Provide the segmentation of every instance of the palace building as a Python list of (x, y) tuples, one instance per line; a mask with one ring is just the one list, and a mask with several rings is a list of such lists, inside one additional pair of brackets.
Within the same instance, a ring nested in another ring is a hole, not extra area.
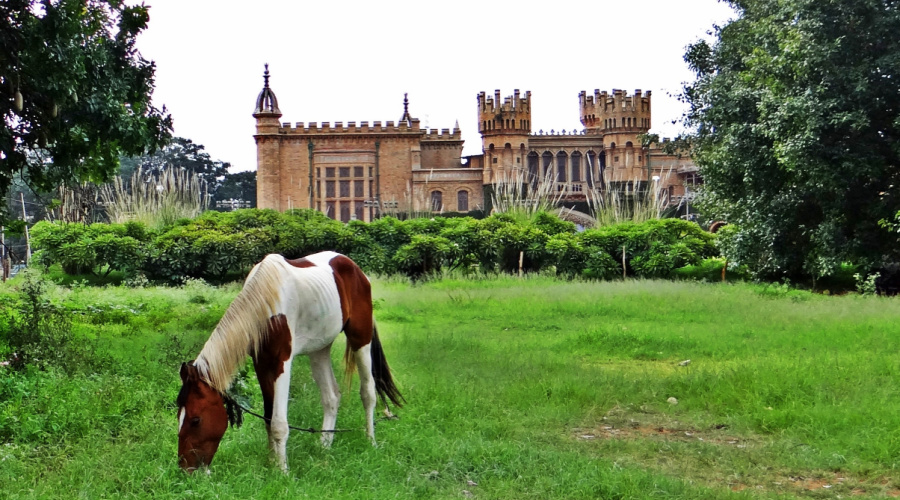
[(516, 91), (502, 100), (499, 89), (491, 96), (481, 92), (477, 97), (478, 127), (482, 140), (482, 154), (462, 157), (463, 143), (458, 123), (451, 129), (425, 129), (409, 113), (406, 96), (399, 121), (298, 123), (279, 122), (282, 115), (270, 83), (267, 64), (263, 88), (258, 97), (253, 115), (256, 121), (258, 207), (283, 211), (294, 208), (313, 208), (344, 222), (354, 219), (368, 221), (382, 214), (465, 212), (489, 208), (491, 189), (499, 183), (521, 182), (525, 186), (540, 182), (564, 202), (588, 201), (592, 192), (653, 193), (667, 204), (678, 204), (697, 177), (695, 167), (689, 158), (664, 153), (657, 145), (641, 146), (641, 136), (651, 128), (651, 93), (637, 90), (630, 97), (625, 91), (579, 93), (582, 131), (531, 132), (532, 93)]

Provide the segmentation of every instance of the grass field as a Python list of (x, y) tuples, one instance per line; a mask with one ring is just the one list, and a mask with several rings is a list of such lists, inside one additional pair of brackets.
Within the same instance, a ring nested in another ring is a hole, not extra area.
[[(12, 498), (277, 498), (607, 498), (888, 498), (900, 496), (900, 302), (894, 299), (815, 295), (779, 287), (646, 281), (596, 283), (562, 282), (540, 277), (433, 282), (414, 286), (393, 279), (375, 282), (376, 315), (387, 358), (409, 404), (395, 412), (402, 418), (378, 425), (379, 448), (370, 447), (362, 432), (338, 435), (331, 450), (322, 450), (314, 436), (293, 432), (288, 445), (289, 475), (268, 465), (264, 425), (249, 415), (243, 428), (228, 431), (208, 475), (185, 475), (176, 467), (174, 399), (179, 387), (178, 365), (195, 354), (239, 288), (213, 288), (194, 283), (184, 288), (58, 287), (49, 292), (54, 302), (69, 305), (77, 334), (89, 340), (98, 357), (90, 373), (0, 371), (0, 496)], [(322, 415), (306, 362), (295, 363), (290, 421), (297, 426), (318, 426)], [(360, 427), (364, 421), (356, 386), (345, 390), (337, 426)], [(343, 351), (343, 339), (333, 352), (336, 366)], [(251, 386), (254, 406), (261, 406), (257, 388)]]

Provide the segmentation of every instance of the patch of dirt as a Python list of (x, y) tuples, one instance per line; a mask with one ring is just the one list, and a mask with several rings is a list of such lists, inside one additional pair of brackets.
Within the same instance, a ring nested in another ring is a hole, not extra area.
[[(651, 412), (643, 413), (625, 410), (617, 406), (608, 412), (597, 426), (570, 429), (570, 436), (579, 442), (601, 442), (605, 440), (694, 443), (699, 446), (708, 445), (744, 450), (749, 454), (758, 454), (764, 447), (773, 444), (773, 439), (757, 435), (741, 436), (729, 432), (726, 424), (712, 424), (704, 428), (686, 425)], [(812, 470), (787, 472), (768, 469), (769, 471), (754, 481), (762, 484), (747, 484), (730, 476), (716, 475), (686, 478), (707, 483), (710, 487), (722, 487), (725, 483), (733, 491), (753, 490), (782, 492), (814, 497), (839, 498), (878, 494), (893, 498), (900, 498), (900, 489), (896, 478), (870, 478), (854, 477), (844, 472)]]

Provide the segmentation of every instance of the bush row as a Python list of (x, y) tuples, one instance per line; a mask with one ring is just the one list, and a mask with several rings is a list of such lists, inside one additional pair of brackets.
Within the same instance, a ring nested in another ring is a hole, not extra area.
[(269, 253), (278, 253), (292, 259), (323, 250), (335, 250), (351, 257), (367, 272), (385, 274), (402, 273), (415, 278), (450, 269), (479, 269), (485, 272), (533, 272), (554, 268), (559, 275), (606, 279), (624, 275), (647, 277), (666, 277), (678, 268), (717, 254), (713, 237), (691, 222), (674, 219), (652, 220), (641, 224), (627, 223), (576, 233), (575, 225), (543, 212), (524, 222), (504, 213), (479, 220), (467, 217), (400, 220), (388, 216), (369, 223), (354, 221), (344, 225), (312, 210), (294, 210), (284, 213), (269, 210), (247, 209), (224, 213), (208, 212), (195, 219), (183, 220), (163, 231), (154, 231), (138, 223), (85, 225), (41, 222), (31, 230), (39, 261), (46, 266), (58, 262), (67, 273), (123, 271), (166, 282), (178, 282), (187, 278), (222, 279), (230, 274), (242, 273)]

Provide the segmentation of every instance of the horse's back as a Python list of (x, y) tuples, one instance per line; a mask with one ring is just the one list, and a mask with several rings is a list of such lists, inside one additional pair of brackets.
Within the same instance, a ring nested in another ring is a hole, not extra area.
[[(298, 259), (285, 259), (280, 256), (267, 256), (263, 261), (280, 259), (279, 264), (284, 266), (289, 277), (285, 282), (283, 308), (288, 316), (294, 339), (294, 354), (305, 354), (318, 349), (331, 342), (351, 321), (356, 324), (365, 323), (361, 318), (368, 317), (368, 325), (361, 325), (371, 331), (372, 312), (371, 299), (371, 287), (367, 277), (351, 259), (339, 253), (328, 251), (314, 254)], [(368, 343), (369, 339), (350, 339), (351, 344)]]

